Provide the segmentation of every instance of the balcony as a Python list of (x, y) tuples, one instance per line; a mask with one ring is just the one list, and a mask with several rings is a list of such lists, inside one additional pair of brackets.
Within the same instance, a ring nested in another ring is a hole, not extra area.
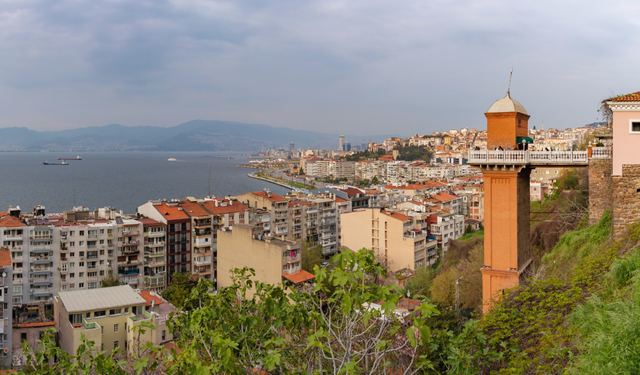
[(10, 235), (5, 236), (5, 240), (10, 241), (18, 241), (23, 240), (23, 235), (12, 234)]
[(211, 259), (206, 260), (205, 257), (201, 257), (197, 258), (194, 258), (194, 262), (192, 262), (196, 265), (210, 265), (211, 263)]
[(152, 232), (147, 231), (149, 232), (144, 232), (144, 237), (151, 237), (151, 238), (164, 236), (165, 234), (165, 232), (163, 231), (150, 231)]
[(153, 257), (151, 258), (159, 257), (163, 257), (165, 254), (166, 253), (162, 251), (160, 252), (146, 252), (145, 250), (144, 255), (146, 257)]
[(12, 258), (12, 262), (14, 263), (18, 263), (23, 261), (23, 257), (21, 256), (16, 256)]
[(151, 276), (145, 276), (144, 280), (144, 284), (149, 287), (164, 286), (165, 282), (164, 274), (157, 274), (159, 275)]
[(164, 266), (165, 264), (164, 260), (159, 260), (161, 261), (153, 261), (146, 263), (145, 262), (145, 266), (152, 268)]
[(53, 294), (53, 288), (34, 288), (32, 294), (35, 295), (40, 295)]
[(89, 239), (97, 239), (98, 237), (98, 235), (96, 234), (90, 234), (86, 237)]
[(138, 274), (139, 272), (139, 268), (128, 269), (120, 268), (119, 267), (118, 272), (119, 274), (124, 275), (129, 275)]
[(136, 246), (140, 244), (139, 240), (133, 240), (131, 241), (123, 241), (121, 244), (121, 246)]
[[(587, 166), (589, 157), (588, 151), (503, 151), (477, 150), (475, 151), (469, 151), (469, 155), (468, 164), (473, 165), (522, 165), (545, 166)], [(598, 158), (602, 158), (608, 153), (605, 150), (598, 150)], [(598, 148), (602, 149), (608, 148)]]
[(205, 238), (196, 238), (195, 242), (195, 246), (198, 247), (211, 246), (212, 243), (211, 238), (212, 237), (207, 237)]
[(31, 250), (35, 252), (40, 251), (46, 250), (47, 251), (51, 251), (51, 245), (33, 245), (32, 247), (31, 245)]
[(163, 241), (154, 243), (150, 242), (146, 242), (145, 241), (144, 246), (149, 247), (155, 247), (164, 246), (165, 244), (165, 242)]
[(287, 270), (282, 272), (284, 274), (289, 274), (289, 275), (298, 273), (302, 269), (299, 267), (294, 267), (296, 268), (291, 268)]

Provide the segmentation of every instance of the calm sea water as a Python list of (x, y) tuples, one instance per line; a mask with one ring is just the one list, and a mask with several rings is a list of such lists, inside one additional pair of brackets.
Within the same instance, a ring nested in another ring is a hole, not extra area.
[[(102, 152), (81, 153), (82, 161), (69, 161), (69, 166), (43, 165), (43, 161), (58, 162), (57, 157), (74, 157), (78, 154), (58, 153), (46, 153), (0, 152), (0, 211), (4, 211), (10, 206), (19, 205), (23, 212), (31, 212), (36, 204), (44, 205), (47, 212), (53, 213), (71, 209), (74, 204), (74, 190), (76, 206), (84, 206), (92, 210), (101, 207), (110, 206), (131, 214), (136, 212), (136, 208), (151, 199), (183, 199), (187, 196), (202, 198), (208, 194), (209, 184), (209, 172), (211, 167), (211, 193), (217, 196), (232, 195), (269, 188), (275, 194), (287, 194), (285, 188), (247, 177), (253, 169), (237, 168), (237, 164), (246, 163), (249, 159), (240, 153), (220, 152)], [(168, 158), (178, 159), (169, 163)]]

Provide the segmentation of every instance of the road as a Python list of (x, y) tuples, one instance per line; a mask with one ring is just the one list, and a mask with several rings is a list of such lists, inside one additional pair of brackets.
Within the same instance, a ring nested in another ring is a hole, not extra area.
[[(309, 177), (305, 178), (303, 177), (299, 177), (295, 176), (291, 177), (285, 174), (285, 170), (278, 169), (271, 172), (270, 174), (272, 177), (279, 178), (285, 180), (297, 182), (302, 184), (306, 184), (308, 185), (312, 182), (315, 184), (316, 188), (322, 188), (328, 186), (328, 184), (321, 182), (317, 181), (313, 181), (313, 178)], [(312, 187), (309, 185), (308, 189)]]

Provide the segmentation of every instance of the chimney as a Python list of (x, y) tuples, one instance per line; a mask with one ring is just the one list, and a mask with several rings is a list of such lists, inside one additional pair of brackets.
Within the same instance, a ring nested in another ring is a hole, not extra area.
[(219, 203), (216, 199), (215, 201), (215, 207), (218, 207), (219, 205)]
[(230, 200), (229, 203), (230, 206), (234, 205), (233, 204), (233, 200)]

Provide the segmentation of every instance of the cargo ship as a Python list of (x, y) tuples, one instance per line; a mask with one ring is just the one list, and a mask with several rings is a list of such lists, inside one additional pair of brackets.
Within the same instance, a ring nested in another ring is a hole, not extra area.
[(43, 162), (44, 165), (68, 165), (69, 163), (64, 160), (63, 159), (61, 163), (57, 163), (53, 162), (49, 163), (48, 161)]
[(78, 155), (77, 157), (73, 158), (66, 158), (58, 157), (57, 160), (69, 160), (67, 161), (74, 160), (82, 160), (81, 156)]

